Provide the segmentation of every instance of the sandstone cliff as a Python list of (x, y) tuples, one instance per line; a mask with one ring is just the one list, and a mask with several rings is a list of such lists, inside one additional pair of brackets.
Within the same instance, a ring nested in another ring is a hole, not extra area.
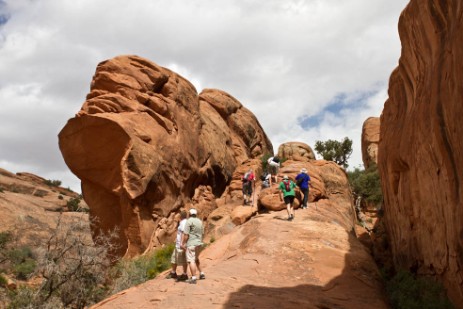
[(463, 111), (463, 24), (462, 20), (463, 8), (461, 1), (451, 0), (434, 0), (426, 1), (412, 0), (402, 14), (399, 23), (399, 30), (402, 43), (402, 52), (399, 65), (390, 78), (389, 96), (381, 116), (381, 128), (378, 160), (385, 203), (385, 220), (390, 238), (395, 266), (415, 270), (420, 274), (435, 276), (443, 282), (448, 291), (448, 295), (459, 308), (463, 307), (463, 187), (461, 183), (463, 176), (463, 128), (460, 121)]
[(228, 198), (228, 202), (240, 196), (242, 172), (249, 167), (259, 168), (260, 162), (259, 157), (266, 153), (273, 153), (272, 145), (254, 115), (233, 97), (223, 91), (206, 89), (198, 95), (193, 85), (176, 73), (137, 56), (121, 56), (98, 64), (87, 99), (75, 118), (70, 119), (59, 135), (59, 144), (65, 161), (73, 173), (81, 179), (83, 196), (90, 207), (91, 216), (99, 218), (99, 228), (106, 230), (120, 227), (121, 250), (120, 255), (133, 256), (172, 240), (172, 235), (176, 228), (175, 214), (182, 207), (197, 207), (202, 217), (208, 217), (222, 202), (214, 200), (219, 197)]

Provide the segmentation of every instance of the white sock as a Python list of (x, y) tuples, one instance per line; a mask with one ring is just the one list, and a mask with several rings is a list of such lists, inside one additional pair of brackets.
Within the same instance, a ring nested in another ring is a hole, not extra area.
[(196, 280), (196, 276), (192, 276), (191, 278), (192, 280)]

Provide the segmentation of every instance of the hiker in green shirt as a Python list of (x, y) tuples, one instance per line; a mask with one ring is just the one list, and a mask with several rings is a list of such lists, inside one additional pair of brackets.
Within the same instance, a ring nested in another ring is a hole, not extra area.
[(285, 203), (287, 207), (288, 217), (288, 221), (292, 221), (294, 218), (294, 211), (293, 204), (295, 196), (295, 191), (296, 185), (293, 181), (289, 179), (287, 175), (283, 175), (283, 181), (279, 183), (280, 196), (280, 200), (285, 202)]
[(202, 271), (199, 259), (199, 255), (203, 248), (203, 244), (202, 240), (203, 236), (203, 225), (201, 220), (197, 217), (197, 213), (196, 209), (189, 209), (190, 216), (186, 222), (183, 232), (182, 244), (181, 246), (186, 252), (186, 258), (189, 265), (190, 270), (192, 277), (188, 282), (192, 284), (196, 284), (196, 269), (198, 269), (200, 273), (199, 279), (205, 279), (205, 275)]

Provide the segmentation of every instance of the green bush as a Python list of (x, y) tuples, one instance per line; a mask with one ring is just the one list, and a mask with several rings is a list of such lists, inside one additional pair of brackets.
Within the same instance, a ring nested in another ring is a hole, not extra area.
[(12, 236), (11, 232), (0, 232), (0, 249), (4, 249), (8, 243), (12, 240)]
[(59, 180), (45, 180), (44, 183), (49, 186), (56, 187), (58, 187), (63, 183)]
[(0, 187), (0, 193), (3, 193), (4, 191), (3, 187)]
[(382, 202), (383, 199), (379, 174), (376, 164), (372, 164), (369, 168), (365, 170), (361, 170), (358, 168), (356, 168), (352, 171), (347, 172), (350, 183), (356, 195), (360, 196), (368, 202), (378, 205)]
[(78, 211), (79, 209), (79, 205), (81, 201), (82, 200), (78, 197), (74, 198), (69, 199), (66, 205), (69, 211)]
[(29, 276), (31, 274), (35, 271), (36, 264), (33, 253), (31, 248), (26, 246), (21, 246), (23, 247), (15, 248), (11, 249), (6, 252), (6, 257), (7, 255), (9, 261), (13, 264), (13, 273), (15, 274), (16, 278), (22, 280), (26, 280)]
[(7, 280), (1, 273), (0, 275), (0, 287), (5, 287), (7, 284)]
[(164, 247), (144, 256), (139, 257), (129, 261), (121, 261), (114, 267), (112, 276), (117, 278), (114, 280), (111, 293), (113, 294), (128, 288), (147, 281), (150, 279), (154, 278), (161, 272), (171, 267), (170, 258), (174, 249), (174, 244), (172, 244)]
[(36, 267), (36, 263), (35, 260), (31, 259), (26, 259), (26, 260), (20, 263), (14, 265), (13, 272), (15, 275), (17, 279), (23, 280), (27, 280), (31, 274), (35, 271)]
[(172, 253), (174, 249), (174, 244), (170, 244), (165, 246), (162, 248), (155, 251), (148, 264), (147, 273), (148, 278), (151, 279), (155, 278), (159, 273), (171, 267), (171, 263), (170, 262)]
[(441, 284), (429, 278), (417, 278), (412, 273), (402, 270), (386, 283), (386, 289), (392, 308), (397, 309), (450, 309), (454, 308), (450, 301), (449, 301)]

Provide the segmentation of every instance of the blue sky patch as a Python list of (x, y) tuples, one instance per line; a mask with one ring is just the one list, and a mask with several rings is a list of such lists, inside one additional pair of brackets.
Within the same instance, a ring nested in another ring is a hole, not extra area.
[(3, 0), (0, 0), (0, 26), (1, 26), (7, 23), (10, 18), (10, 15), (5, 12), (6, 4)]
[(346, 109), (353, 110), (361, 110), (365, 108), (368, 99), (373, 96), (377, 94), (378, 90), (361, 92), (349, 93), (341, 93), (336, 95), (328, 104), (322, 111), (315, 115), (311, 116), (304, 116), (299, 118), (298, 121), (302, 128), (306, 129), (314, 127), (318, 127), (325, 118), (326, 114), (332, 114), (337, 117), (340, 116), (341, 112)]

